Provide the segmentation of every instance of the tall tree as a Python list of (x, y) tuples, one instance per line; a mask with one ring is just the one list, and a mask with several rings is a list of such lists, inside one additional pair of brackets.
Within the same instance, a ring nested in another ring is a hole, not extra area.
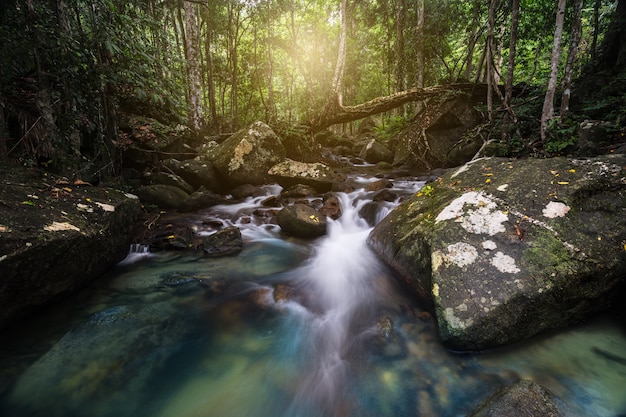
[(200, 68), (199, 36), (196, 10), (197, 6), (195, 2), (188, 1), (184, 1), (185, 27), (185, 40), (186, 60), (189, 84), (188, 86), (189, 94), (189, 101), (188, 118), (189, 126), (193, 131), (197, 132), (201, 130), (203, 126), (202, 95)]
[(487, 98), (487, 109), (489, 121), (493, 122), (493, 93), (495, 77), (494, 55), (495, 43), (495, 17), (497, 4), (498, 0), (490, 0), (488, 12), (488, 31), (485, 50), (486, 68)]
[(416, 6), (417, 20), (416, 28), (417, 32), (416, 53), (416, 87), (423, 88), (424, 84), (425, 62), (424, 58), (425, 26), (425, 7), (424, 0), (416, 0)]
[(404, 34), (406, 30), (407, 6), (406, 0), (398, 0), (397, 6), (396, 21), (395, 63), (395, 85), (396, 91), (401, 91), (406, 89), (406, 63), (405, 38)]
[(579, 45), (582, 34), (582, 16), (583, 0), (577, 0), (574, 5), (570, 41), (567, 59), (563, 75), (563, 91), (561, 101), (560, 118), (564, 119), (569, 111), (569, 107), (571, 94), (571, 87), (574, 69), (574, 64), (578, 55)]
[(516, 52), (519, 21), (519, 0), (512, 0), (511, 7), (511, 24), (509, 44), (509, 54), (507, 64), (507, 74), (505, 82), (505, 92), (503, 104), (506, 110), (504, 116), (502, 134), (505, 139), (508, 135), (510, 118), (513, 116), (511, 105), (513, 88)]
[(340, 18), (341, 22), (340, 35), (336, 62), (332, 85), (332, 99), (337, 107), (343, 107), (343, 83), (346, 63), (347, 51), (347, 40), (348, 18), (348, 13), (347, 0), (341, 0)]
[(547, 130), (549, 123), (554, 117), (554, 100), (557, 84), (560, 53), (565, 11), (566, 5), (566, 0), (559, 0), (556, 15), (556, 21), (553, 44), (551, 62), (550, 69), (551, 67), (550, 75), (546, 92), (542, 111), (540, 131), (542, 141), (545, 142)]

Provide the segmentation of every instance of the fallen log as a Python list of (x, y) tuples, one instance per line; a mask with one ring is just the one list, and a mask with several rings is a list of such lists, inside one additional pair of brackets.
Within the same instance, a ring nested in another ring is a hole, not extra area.
[(361, 104), (353, 106), (332, 106), (313, 119), (309, 124), (310, 128), (312, 132), (317, 132), (335, 124), (344, 123), (359, 120), (363, 118), (385, 112), (401, 106), (410, 102), (421, 101), (438, 95), (447, 94), (452, 94), (460, 92), (470, 93), (475, 96), (480, 97), (485, 97), (486, 91), (486, 84), (464, 83), (441, 85), (422, 88), (414, 88), (389, 95), (376, 98)]

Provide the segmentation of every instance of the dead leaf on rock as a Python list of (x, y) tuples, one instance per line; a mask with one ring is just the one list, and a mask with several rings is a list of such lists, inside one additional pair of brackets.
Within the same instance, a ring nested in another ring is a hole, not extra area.
[(53, 222), (52, 225), (46, 226), (45, 225), (44, 230), (53, 232), (60, 231), (76, 231), (80, 232), (79, 228), (73, 225), (68, 222)]

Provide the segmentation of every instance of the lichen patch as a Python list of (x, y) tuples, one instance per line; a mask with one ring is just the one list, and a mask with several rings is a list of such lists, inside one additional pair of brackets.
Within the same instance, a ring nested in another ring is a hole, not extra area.
[(483, 249), (488, 250), (495, 250), (497, 247), (496, 243), (491, 240), (487, 240), (482, 243), (482, 245)]
[(543, 216), (549, 218), (563, 217), (569, 212), (571, 208), (565, 204), (560, 202), (555, 202), (553, 201), (548, 203), (542, 211)]
[[(505, 232), (504, 222), (508, 220), (508, 215), (497, 209), (497, 204), (487, 195), (482, 192), (471, 191), (464, 194), (454, 200), (439, 213), (435, 220), (437, 222), (454, 219), (459, 222), (464, 229), (471, 233), (478, 234), (487, 234), (492, 236), (498, 233)], [(467, 204), (470, 208), (464, 208)]]
[(517, 266), (514, 258), (508, 255), (507, 255), (500, 251), (498, 251), (490, 261), (490, 264), (503, 273), (507, 273), (516, 274), (520, 272), (520, 270)]
[(244, 138), (239, 142), (235, 148), (234, 152), (233, 157), (230, 161), (228, 167), (230, 172), (235, 171), (244, 165), (244, 159), (245, 155), (249, 154), (253, 149), (253, 144)]
[(448, 253), (447, 257), (450, 262), (460, 267), (463, 267), (474, 263), (478, 257), (478, 253), (475, 247), (466, 243), (460, 242), (447, 246)]
[[(470, 327), (473, 323), (473, 319), (471, 318), (464, 320), (460, 318), (455, 315), (455, 309), (449, 307), (444, 310), (444, 317), (448, 325), (452, 329), (462, 330)], [(468, 308), (465, 306), (466, 310)]]

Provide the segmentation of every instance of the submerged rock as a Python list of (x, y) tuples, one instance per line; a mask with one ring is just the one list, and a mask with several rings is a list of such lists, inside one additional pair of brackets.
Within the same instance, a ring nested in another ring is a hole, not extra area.
[(414, 291), (431, 302), (435, 310), (442, 340), (450, 348), (462, 350), (480, 350), (520, 340), (541, 332), (575, 323), (610, 306), (616, 288), (626, 274), (626, 182), (623, 172), (626, 160), (622, 154), (594, 159), (556, 159), (513, 161), (497, 158), (479, 160), (446, 174), (438, 181), (426, 186), (387, 216), (370, 234), (368, 242)]
[(193, 319), (175, 312), (169, 304), (162, 303), (145, 306), (116, 306), (96, 313), (67, 333), (45, 354), (20, 376), (14, 388), (8, 396), (8, 405), (19, 415), (40, 415), (35, 413), (45, 409), (48, 416), (85, 415), (85, 410), (102, 410), (101, 416), (152, 414), (146, 410), (136, 409), (150, 391), (151, 383), (157, 380), (170, 359), (179, 352), (184, 344), (194, 342), (190, 338), (198, 328)]
[(566, 416), (559, 409), (557, 405), (558, 401), (555, 396), (542, 386), (530, 381), (521, 381), (505, 387), (499, 390), (475, 411), (468, 417), (498, 417), (502, 416), (513, 417), (557, 417)]

